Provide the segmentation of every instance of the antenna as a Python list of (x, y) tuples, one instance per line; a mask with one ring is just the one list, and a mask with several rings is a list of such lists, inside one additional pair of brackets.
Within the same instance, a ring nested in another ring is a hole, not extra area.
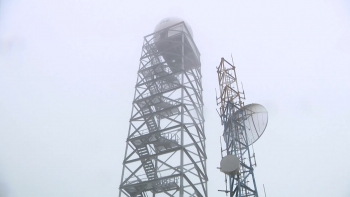
[[(251, 156), (250, 146), (260, 138), (266, 128), (268, 120), (268, 114), (266, 109), (262, 105), (254, 103), (248, 105), (244, 105), (245, 95), (242, 84), (242, 93), (239, 89), (235, 67), (233, 64), (233, 58), (231, 53), (232, 65), (223, 58), (222, 59), (217, 69), (220, 91), (220, 96), (217, 103), (220, 109), (220, 116), (222, 124), (224, 127), (223, 136), (226, 146), (226, 156), (223, 157), (220, 163), (220, 169), (225, 175), (229, 177), (229, 190), (223, 192), (230, 193), (230, 197), (242, 197), (251, 196), (258, 197), (258, 193), (255, 180), (253, 167), (256, 165), (254, 149), (253, 150), (253, 156)], [(252, 158), (254, 157), (255, 164), (252, 163)]]
[(242, 89), (242, 93), (244, 97), (244, 101), (246, 99), (245, 95), (244, 86), (243, 88), (243, 83), (241, 82)]

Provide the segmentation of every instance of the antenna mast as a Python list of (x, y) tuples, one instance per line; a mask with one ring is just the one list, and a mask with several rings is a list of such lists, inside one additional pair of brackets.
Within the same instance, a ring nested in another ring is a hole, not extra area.
[(262, 105), (256, 104), (250, 104), (245, 106), (243, 100), (245, 99), (244, 92), (239, 90), (235, 68), (235, 66), (227, 61), (222, 57), (220, 64), (217, 68), (218, 77), (220, 89), (220, 95), (216, 98), (217, 104), (220, 108), (219, 113), (221, 120), (221, 122), (224, 127), (223, 137), (225, 142), (225, 148), (222, 152), (227, 155), (222, 160), (220, 164), (220, 170), (229, 176), (229, 190), (224, 190), (231, 197), (246, 197), (251, 196), (258, 197), (258, 193), (255, 180), (250, 146), (261, 136), (265, 129), (267, 124), (267, 111)]

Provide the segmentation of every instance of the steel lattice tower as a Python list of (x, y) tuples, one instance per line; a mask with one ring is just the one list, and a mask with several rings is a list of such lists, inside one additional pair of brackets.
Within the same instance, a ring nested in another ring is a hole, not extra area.
[[(254, 164), (252, 160), (253, 157), (255, 162), (255, 154), (251, 154), (250, 145), (252, 144), (261, 136), (265, 129), (267, 124), (267, 111), (262, 105), (256, 104), (251, 104), (244, 106), (243, 100), (245, 99), (244, 92), (240, 92), (237, 80), (236, 72), (234, 66), (222, 58), (219, 67), (217, 68), (220, 90), (220, 96), (217, 100), (217, 102), (220, 107), (220, 115), (221, 121), (224, 127), (223, 137), (225, 142), (225, 149), (221, 152), (227, 156), (238, 158), (237, 159), (237, 170), (230, 173), (226, 173), (229, 180), (228, 183), (229, 188), (226, 187), (226, 190), (218, 190), (228, 193), (230, 197), (246, 197), (251, 196), (258, 197), (258, 193), (254, 176)], [(231, 166), (231, 161), (225, 161)]]
[(141, 197), (152, 196), (207, 196), (207, 179), (204, 125), (200, 54), (192, 38), (192, 32), (188, 24), (177, 18), (167, 18), (160, 22), (153, 34), (145, 35), (135, 89), (135, 94), (132, 106), (132, 112), (126, 146), (119, 196)]

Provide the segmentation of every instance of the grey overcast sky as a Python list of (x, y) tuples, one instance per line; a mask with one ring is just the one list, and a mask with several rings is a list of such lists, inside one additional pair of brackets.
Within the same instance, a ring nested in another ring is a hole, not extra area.
[(263, 183), (268, 197), (295, 197), (299, 196), (326, 197), (350, 197), (350, 191), (350, 31), (350, 0), (322, 0), (200, 1), (150, 1), (73, 0), (49, 1), (1, 0), (0, 5), (0, 197), (114, 197), (118, 195), (126, 139), (143, 37), (153, 32), (155, 25), (162, 19), (169, 16), (181, 17), (191, 25), (196, 43), (201, 53), (205, 109), (209, 183), (210, 197), (226, 195), (216, 190), (225, 188), (224, 177), (217, 169), (220, 159), (219, 137), (223, 133), (216, 110), (215, 90), (218, 86), (216, 69), (222, 56), (229, 59), (232, 52), (239, 80), (243, 83), (247, 98), (246, 103), (259, 103), (265, 106), (269, 112), (269, 123), (264, 134), (254, 145), (257, 162), (255, 175), (260, 195), (263, 196)]

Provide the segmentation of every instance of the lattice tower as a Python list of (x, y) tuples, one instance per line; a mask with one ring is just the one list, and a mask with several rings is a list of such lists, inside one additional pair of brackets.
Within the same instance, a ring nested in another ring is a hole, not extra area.
[[(128, 136), (126, 140), (126, 146), (119, 196), (139, 197), (154, 196), (194, 196), (207, 197), (207, 180), (204, 123), (200, 54), (194, 42), (188, 26), (185, 22), (181, 21), (144, 37), (142, 51), (135, 89), (135, 95), (132, 104), (132, 111)], [(171, 17), (162, 21), (163, 23), (174, 21)]]

